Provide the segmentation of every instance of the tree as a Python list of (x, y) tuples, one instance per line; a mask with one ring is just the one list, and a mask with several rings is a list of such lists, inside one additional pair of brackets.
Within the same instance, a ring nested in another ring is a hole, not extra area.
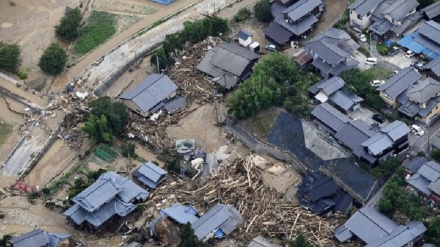
[(100, 116), (104, 115), (106, 118), (108, 127), (111, 131), (112, 135), (119, 136), (124, 131), (125, 127), (128, 122), (128, 116), (127, 109), (125, 105), (119, 102), (113, 102), (110, 97), (106, 96), (105, 97), (101, 97), (89, 103), (89, 107), (92, 114), (96, 116)]
[(81, 12), (79, 8), (75, 8), (75, 9), (69, 12), (63, 17), (62, 18), (59, 25), (55, 26), (55, 31), (56, 37), (57, 37), (64, 41), (74, 41), (79, 35), (79, 30), (81, 22)]
[(100, 115), (102, 116), (98, 117), (92, 114), (91, 113), (88, 117), (87, 122), (86, 120), (85, 125), (81, 130), (89, 134), (92, 140), (96, 143), (106, 142), (110, 142), (112, 141), (114, 137), (110, 129), (107, 124), (107, 119), (105, 115)]
[(199, 241), (192, 228), (191, 223), (188, 222), (181, 228), (180, 239), (178, 246), (179, 247), (204, 247), (205, 245), (203, 242)]
[(418, 0), (418, 1), (420, 5), (418, 7), (417, 5), (417, 10), (423, 9), (424, 8), (434, 3), (435, 2), (437, 1), (435, 0)]
[(40, 58), (38, 65), (41, 69), (44, 72), (50, 75), (57, 75), (61, 73), (62, 73), (67, 61), (67, 55), (65, 51), (58, 45), (54, 43), (53, 43), (47, 47)]
[(298, 236), (294, 239), (290, 239), (287, 244), (288, 247), (312, 247), (312, 246), (308, 241), (302, 232), (300, 232), (296, 235)]
[(265, 23), (269, 23), (272, 18), (271, 13), (271, 8), (270, 4), (268, 0), (260, 0), (254, 5), (253, 12), (254, 10), (254, 14), (258, 21)]
[(136, 156), (135, 152), (135, 148), (136, 148), (135, 144), (128, 142), (127, 143), (123, 143), (121, 147), (122, 152), (121, 152), (124, 157), (130, 157), (132, 158)]
[(17, 73), (18, 69), (20, 65), (20, 52), (21, 54), (20, 47), (16, 44), (8, 44), (0, 41), (0, 68), (13, 73)]
[(430, 221), (424, 222), (424, 224), (427, 228), (427, 232), (425, 234), (425, 238), (426, 242), (428, 242), (437, 246), (440, 246), (440, 218), (435, 218)]

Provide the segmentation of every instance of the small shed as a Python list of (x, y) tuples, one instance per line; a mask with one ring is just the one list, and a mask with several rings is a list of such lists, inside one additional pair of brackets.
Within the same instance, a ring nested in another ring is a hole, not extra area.
[(249, 49), (254, 52), (256, 52), (260, 51), (260, 44), (257, 42), (256, 41), (252, 42), (249, 46)]
[(134, 176), (140, 181), (152, 189), (155, 189), (161, 182), (165, 180), (165, 176), (168, 172), (151, 162), (146, 162), (133, 172), (133, 176)]
[(247, 31), (243, 30), (242, 30), (238, 32), (238, 36), (239, 44), (245, 47), (249, 46), (252, 42), (252, 34)]
[(167, 5), (174, 2), (174, 0), (152, 0), (152, 1), (160, 4)]

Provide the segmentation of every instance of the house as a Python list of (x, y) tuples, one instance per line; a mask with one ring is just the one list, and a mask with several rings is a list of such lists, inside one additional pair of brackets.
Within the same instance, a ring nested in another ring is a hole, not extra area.
[(172, 114), (182, 109), (187, 105), (185, 97), (181, 96), (177, 96), (172, 99), (164, 104), (164, 107), (169, 114)]
[(440, 111), (439, 107), (440, 103), (440, 82), (430, 77), (426, 77), (425, 79), (419, 81), (411, 86), (400, 96), (397, 99), (399, 106), (398, 110), (400, 114), (411, 119), (415, 119), (428, 125), (432, 124), (439, 116)]
[(163, 5), (167, 5), (174, 2), (174, 0), (152, 0), (152, 1)]
[(297, 194), (300, 204), (305, 208), (312, 211), (321, 216), (325, 215), (328, 216), (336, 212), (346, 215), (352, 207), (353, 203), (353, 197), (342, 190), (334, 180), (328, 176), (320, 172), (313, 172), (305, 176), (298, 187)]
[(63, 233), (57, 233), (47, 232), (41, 229), (36, 229), (32, 231), (11, 239), (9, 241), (12, 247), (28, 247), (32, 246), (39, 247), (58, 247), (63, 240), (67, 239), (72, 235)]
[(440, 80), (440, 57), (438, 57), (432, 60), (424, 66), (424, 67), (427, 72), (427, 74), (431, 77), (435, 78), (436, 80)]
[(214, 78), (211, 80), (229, 90), (235, 86), (238, 82), (247, 79), (250, 75), (253, 66), (261, 56), (251, 51), (236, 44), (224, 42), (209, 50), (197, 67), (198, 70)]
[(150, 194), (129, 179), (121, 176), (114, 172), (106, 172), (99, 177), (95, 182), (83, 191), (70, 200), (74, 201), (74, 206), (71, 207), (63, 213), (72, 222), (79, 226), (85, 223), (90, 225), (96, 229), (101, 226), (111, 218), (116, 216), (125, 217), (137, 207), (133, 203), (137, 201), (143, 201), (147, 199)]
[(430, 20), (431, 21), (424, 22), (416, 31), (412, 33), (407, 35), (398, 41), (399, 45), (414, 52), (415, 53), (420, 55), (429, 59), (435, 59), (439, 56), (440, 52), (440, 24), (434, 21)]
[(334, 76), (339, 76), (342, 72), (356, 67), (360, 63), (351, 56), (352, 52), (358, 49), (359, 45), (344, 31), (336, 28), (328, 28), (325, 32), (318, 35), (305, 44), (305, 46), (312, 56), (314, 60), (312, 64), (315, 68), (318, 74), (325, 79), (328, 79)]
[(362, 120), (356, 119), (358, 120), (352, 120), (346, 123), (333, 137), (344, 147), (351, 151), (353, 155), (357, 158), (370, 165), (377, 164), (377, 158), (370, 154), (368, 152), (361, 144), (369, 139), (373, 136), (378, 132), (377, 126), (370, 126)]
[(144, 117), (146, 117), (154, 113), (160, 109), (156, 106), (163, 104), (163, 100), (164, 101), (173, 97), (176, 95), (177, 86), (170, 80), (168, 76), (161, 74), (151, 74), (134, 87), (127, 92), (126, 92), (119, 97), (122, 100), (123, 104), (136, 113)]
[(329, 79), (324, 79), (317, 83), (311, 86), (308, 90), (309, 94), (317, 100), (322, 103), (323, 103), (327, 102), (328, 98), (337, 91), (341, 89), (345, 84), (345, 83), (340, 77), (336, 76)]
[(161, 210), (161, 217), (166, 216), (172, 219), (178, 223), (183, 225), (184, 224), (188, 223), (188, 222), (192, 224), (196, 221), (198, 220), (198, 212), (194, 207), (187, 205), (175, 204), (168, 208)]
[(268, 240), (261, 236), (258, 236), (253, 239), (252, 240), (247, 246), (248, 247), (281, 247), (281, 245), (270, 243)]
[(346, 114), (350, 113), (350, 112), (358, 110), (361, 106), (360, 103), (363, 102), (363, 98), (362, 98), (357, 95), (345, 90), (340, 90), (330, 95), (329, 100), (328, 102), (337, 109), (343, 113)]
[(380, 96), (391, 108), (395, 109), (398, 107), (397, 98), (404, 92), (408, 89), (408, 87), (416, 83), (422, 77), (414, 68), (406, 67), (393, 76), (383, 84), (376, 89), (380, 92)]
[(411, 176), (417, 172), (423, 164), (424, 164), (429, 161), (428, 160), (426, 157), (422, 156), (417, 156), (415, 157), (403, 165), (404, 169), (405, 169), (404, 173), (404, 177)]
[[(379, 161), (386, 159), (392, 155), (397, 154), (403, 151), (409, 147), (408, 140), (408, 134), (410, 131), (409, 127), (404, 123), (400, 121), (396, 120), (382, 128), (371, 137), (362, 143), (360, 144), (368, 153)], [(374, 165), (378, 163), (373, 163)]]
[(421, 13), (423, 13), (425, 19), (429, 20), (433, 20), (438, 22), (440, 19), (440, 3), (439, 1), (435, 1), (435, 2), (428, 6), (420, 10)]
[(247, 31), (243, 30), (242, 30), (238, 32), (238, 38), (239, 44), (245, 47), (249, 46), (252, 42), (252, 37), (253, 35)]
[(300, 70), (304, 70), (308, 64), (310, 64), (312, 60), (312, 56), (311, 55), (308, 51), (303, 48), (301, 48), (293, 54), (293, 59)]
[(231, 205), (227, 204), (217, 204), (191, 225), (193, 229), (195, 234), (199, 240), (206, 241), (213, 237), (216, 238), (220, 238), (233, 232), (243, 219), (241, 215), (235, 207)]
[(154, 189), (162, 182), (165, 180), (165, 176), (168, 172), (155, 164), (151, 162), (147, 162), (143, 164), (133, 172), (133, 176), (135, 177), (144, 184), (148, 186), (149, 188)]
[[(289, 40), (303, 38), (308, 31), (312, 30), (317, 23), (325, 7), (321, 0), (300, 0), (287, 7), (285, 7), (276, 2), (273, 3), (271, 7), (273, 17), (276, 24), (270, 25), (265, 31), (265, 37), (279, 45), (283, 45)], [(287, 41), (286, 38), (288, 33), (292, 34)], [(287, 32), (283, 31), (280, 27), (288, 31)]]
[(312, 116), (314, 117), (314, 121), (317, 123), (320, 128), (332, 135), (336, 134), (337, 132), (341, 130), (344, 126), (350, 119), (345, 115), (336, 109), (328, 103), (324, 103), (317, 106), (312, 112)]
[(434, 161), (426, 161), (417, 171), (417, 172), (410, 176), (410, 178), (408, 174), (406, 181), (408, 184), (408, 189), (409, 191), (419, 195), (426, 199), (431, 201), (435, 205), (440, 206), (440, 164)]
[(379, 212), (376, 208), (370, 207), (365, 207), (355, 212), (344, 224), (337, 228), (334, 232), (336, 239), (342, 243), (348, 241), (355, 236), (364, 242), (366, 247), (382, 247), (389, 246), (398, 247), (411, 246), (421, 238), (423, 234), (427, 229), (421, 222), (413, 221), (404, 226), (397, 224)]
[(407, 30), (412, 27), (422, 18), (422, 14), (416, 11), (416, 7), (420, 4), (415, 0), (356, 0), (354, 3), (348, 6), (350, 13), (349, 17), (351, 26), (359, 31), (363, 30), (367, 28), (373, 33), (375, 38), (379, 38), (383, 39), (390, 36), (400, 36)]

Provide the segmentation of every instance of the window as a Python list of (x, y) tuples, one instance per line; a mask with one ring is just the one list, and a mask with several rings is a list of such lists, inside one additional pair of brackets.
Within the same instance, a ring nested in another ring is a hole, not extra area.
[(357, 19), (362, 20), (362, 16), (358, 14), (357, 17)]

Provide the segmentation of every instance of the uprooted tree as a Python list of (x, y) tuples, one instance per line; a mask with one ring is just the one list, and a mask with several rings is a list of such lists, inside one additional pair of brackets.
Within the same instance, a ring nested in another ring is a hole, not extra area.
[(297, 238), (291, 239), (288, 241), (287, 242), (287, 247), (312, 247), (312, 246), (308, 241), (302, 232), (299, 232), (296, 237)]

